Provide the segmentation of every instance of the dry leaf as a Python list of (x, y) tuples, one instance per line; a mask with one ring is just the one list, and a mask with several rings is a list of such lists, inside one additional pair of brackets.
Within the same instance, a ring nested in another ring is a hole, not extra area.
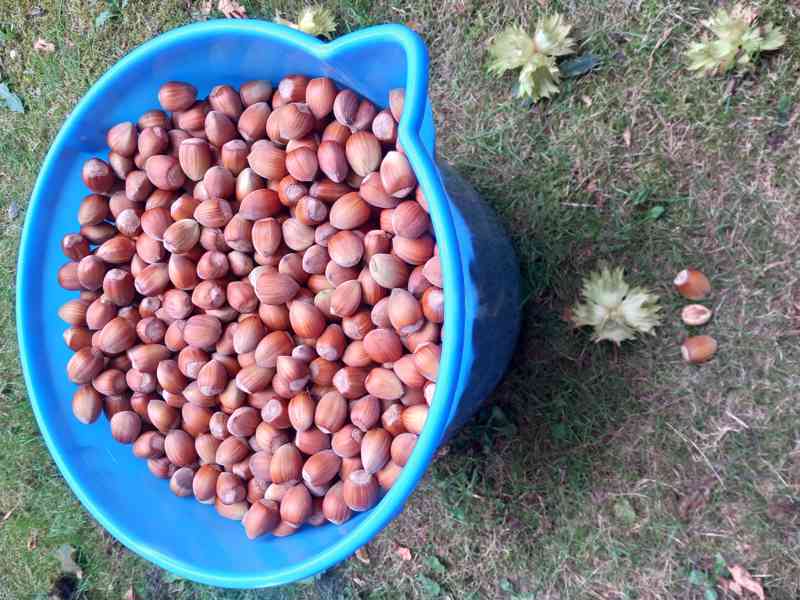
[(761, 600), (765, 600), (765, 596), (763, 588), (760, 582), (756, 581), (741, 565), (734, 565), (729, 568), (733, 581), (735, 584), (757, 596)]
[(123, 600), (136, 600), (136, 595), (134, 590), (132, 586), (130, 586), (126, 592), (125, 596), (124, 596)]
[(239, 19), (246, 18), (246, 11), (244, 7), (234, 0), (219, 0), (218, 5), (218, 9), (223, 13), (226, 18), (234, 18)]
[(33, 46), (35, 50), (41, 51), (46, 53), (50, 53), (54, 52), (55, 48), (54, 44), (43, 39), (44, 38), (40, 38), (35, 41)]
[(587, 107), (591, 107), (593, 103), (593, 102), (592, 98), (586, 95), (582, 95), (584, 96), (581, 96), (581, 100), (584, 104)]
[(27, 550), (31, 551), (37, 548), (38, 542), (38, 530), (34, 529), (30, 531), (27, 543)]
[(396, 554), (404, 561), (409, 561), (412, 559), (412, 555), (410, 549), (406, 547), (400, 546), (396, 549)]
[(630, 128), (626, 128), (624, 131), (623, 135), (623, 139), (626, 147), (630, 147), (631, 146), (632, 134)]
[(737, 596), (741, 596), (742, 592), (742, 588), (736, 582), (721, 578), (718, 578), (718, 584), (721, 589), (725, 592), (731, 592), (737, 595)]
[(365, 564), (370, 564), (370, 559), (366, 547), (361, 547), (356, 551), (355, 555), (357, 559), (361, 562)]

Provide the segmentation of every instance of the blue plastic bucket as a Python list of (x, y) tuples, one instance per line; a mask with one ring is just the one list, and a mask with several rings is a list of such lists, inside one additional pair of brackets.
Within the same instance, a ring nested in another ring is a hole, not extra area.
[[(435, 164), (433, 125), (427, 95), (428, 52), (418, 35), (399, 25), (383, 25), (356, 32), (328, 44), (285, 27), (265, 22), (226, 20), (191, 25), (166, 33), (139, 47), (117, 63), (91, 88), (63, 125), (45, 160), (31, 199), (21, 241), (17, 286), (17, 321), (22, 363), (33, 409), (45, 442), (65, 479), (88, 511), (117, 539), (139, 555), (184, 578), (218, 586), (244, 588), (278, 585), (309, 577), (341, 561), (371, 539), (398, 514), (427, 467), (437, 447), (474, 412), (505, 371), (517, 336), (519, 317), (518, 271), (511, 246), (492, 214), (469, 186), (449, 169)], [(157, 105), (157, 89), (162, 82), (175, 79), (193, 82), (203, 96), (218, 83), (237, 85), (252, 78), (277, 80), (290, 73), (329, 77), (386, 107), (390, 88), (406, 87), (406, 100), (399, 136), (429, 203), (443, 267), (445, 298), (445, 337), (437, 387), (425, 428), (401, 477), (376, 507), (339, 526), (305, 527), (292, 537), (247, 539), (240, 524), (221, 518), (212, 507), (172, 495), (165, 481), (155, 479), (129, 447), (113, 442), (105, 418), (90, 427), (80, 424), (71, 413), (72, 387), (64, 369), (71, 354), (62, 341), (63, 324), (56, 315), (58, 307), (76, 294), (58, 288), (56, 273), (65, 260), (59, 248), (62, 236), (77, 229), (76, 213), (85, 190), (80, 175), (83, 162), (93, 155), (106, 155), (105, 131), (116, 122), (137, 119), (142, 112)]]

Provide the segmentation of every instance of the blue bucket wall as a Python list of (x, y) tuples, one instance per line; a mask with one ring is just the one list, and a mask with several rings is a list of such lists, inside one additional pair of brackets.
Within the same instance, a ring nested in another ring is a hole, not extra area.
[[(150, 41), (121, 60), (94, 85), (67, 120), (46, 157), (28, 209), (18, 262), (17, 321), (22, 363), (31, 403), (45, 442), (64, 477), (86, 508), (110, 533), (135, 552), (182, 577), (218, 586), (248, 588), (282, 584), (307, 577), (344, 559), (369, 540), (401, 510), (443, 439), (467, 420), (503, 374), (516, 339), (519, 311), (517, 270), (510, 244), (474, 191), (446, 167), (438, 169), (433, 156), (434, 133), (427, 93), (427, 51), (417, 35), (400, 25), (377, 26), (325, 43), (278, 25), (253, 21), (213, 21), (177, 29)], [(92, 155), (105, 155), (105, 131), (116, 122), (134, 119), (156, 104), (158, 86), (167, 79), (193, 81), (202, 96), (218, 83), (240, 84), (248, 79), (263, 78), (276, 82), (287, 73), (329, 76), (385, 107), (390, 88), (406, 87), (406, 103), (399, 136), (429, 203), (442, 261), (445, 287), (446, 332), (436, 393), (423, 434), (401, 477), (376, 507), (341, 526), (305, 527), (292, 537), (246, 540), (240, 524), (220, 518), (212, 507), (172, 496), (165, 482), (151, 477), (144, 462), (134, 458), (129, 448), (112, 441), (105, 417), (90, 427), (79, 424), (71, 414), (72, 385), (66, 380), (65, 367), (71, 353), (62, 342), (63, 325), (55, 315), (59, 306), (76, 294), (57, 288), (56, 273), (65, 260), (58, 245), (64, 234), (77, 230), (76, 210), (87, 192), (80, 179), (81, 164)]]

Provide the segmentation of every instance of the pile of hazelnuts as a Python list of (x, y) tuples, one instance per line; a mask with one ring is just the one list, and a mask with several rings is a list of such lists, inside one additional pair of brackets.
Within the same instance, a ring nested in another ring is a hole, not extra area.
[(290, 75), (274, 86), (263, 80), (214, 87), (204, 100), (191, 83), (167, 82), (158, 91), (159, 109), (149, 110), (135, 122), (118, 123), (107, 132), (109, 155), (85, 161), (81, 175), (90, 192), (78, 207), (79, 232), (63, 236), (62, 249), (69, 261), (57, 272), (61, 287), (81, 292), (58, 310), (68, 327), (63, 338), (74, 353), (67, 364), (68, 378), (78, 386), (71, 405), (77, 420), (89, 424), (106, 414), (114, 440), (129, 445), (155, 476), (168, 480), (172, 492), (214, 505), (221, 516), (242, 521), (248, 537), (292, 534), (304, 524), (343, 523), (355, 512), (369, 509), (393, 485), (414, 449), (433, 399), (440, 357), (444, 309), (442, 272), (427, 203), (396, 134), (403, 110), (404, 90), (392, 90), (383, 109), (327, 78)]

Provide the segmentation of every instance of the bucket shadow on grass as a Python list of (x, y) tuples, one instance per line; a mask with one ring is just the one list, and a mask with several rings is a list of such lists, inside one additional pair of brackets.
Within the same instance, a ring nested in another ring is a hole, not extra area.
[[(563, 521), (582, 504), (597, 502), (593, 492), (613, 477), (616, 466), (605, 450), (614, 444), (621, 426), (631, 414), (641, 412), (641, 402), (631, 393), (630, 381), (633, 374), (627, 360), (630, 349), (592, 344), (587, 333), (574, 331), (562, 319), (562, 309), (572, 303), (585, 267), (575, 262), (594, 263), (594, 257), (574, 258), (575, 249), (583, 242), (581, 231), (547, 240), (547, 232), (565, 228), (560, 212), (543, 210), (536, 212), (537, 221), (514, 243), (523, 276), (523, 297), (521, 330), (508, 371), (502, 381), (479, 410), (449, 441), (449, 453), (433, 465), (431, 483), (439, 489), (452, 516), (478, 533), (498, 525), (508, 538), (505, 544), (521, 556), (536, 556), (536, 538), (571, 524)], [(504, 200), (483, 189), (482, 196), (497, 206)], [(478, 359), (472, 379), (480, 386), (482, 360)], [(488, 347), (488, 356), (496, 350)]]

